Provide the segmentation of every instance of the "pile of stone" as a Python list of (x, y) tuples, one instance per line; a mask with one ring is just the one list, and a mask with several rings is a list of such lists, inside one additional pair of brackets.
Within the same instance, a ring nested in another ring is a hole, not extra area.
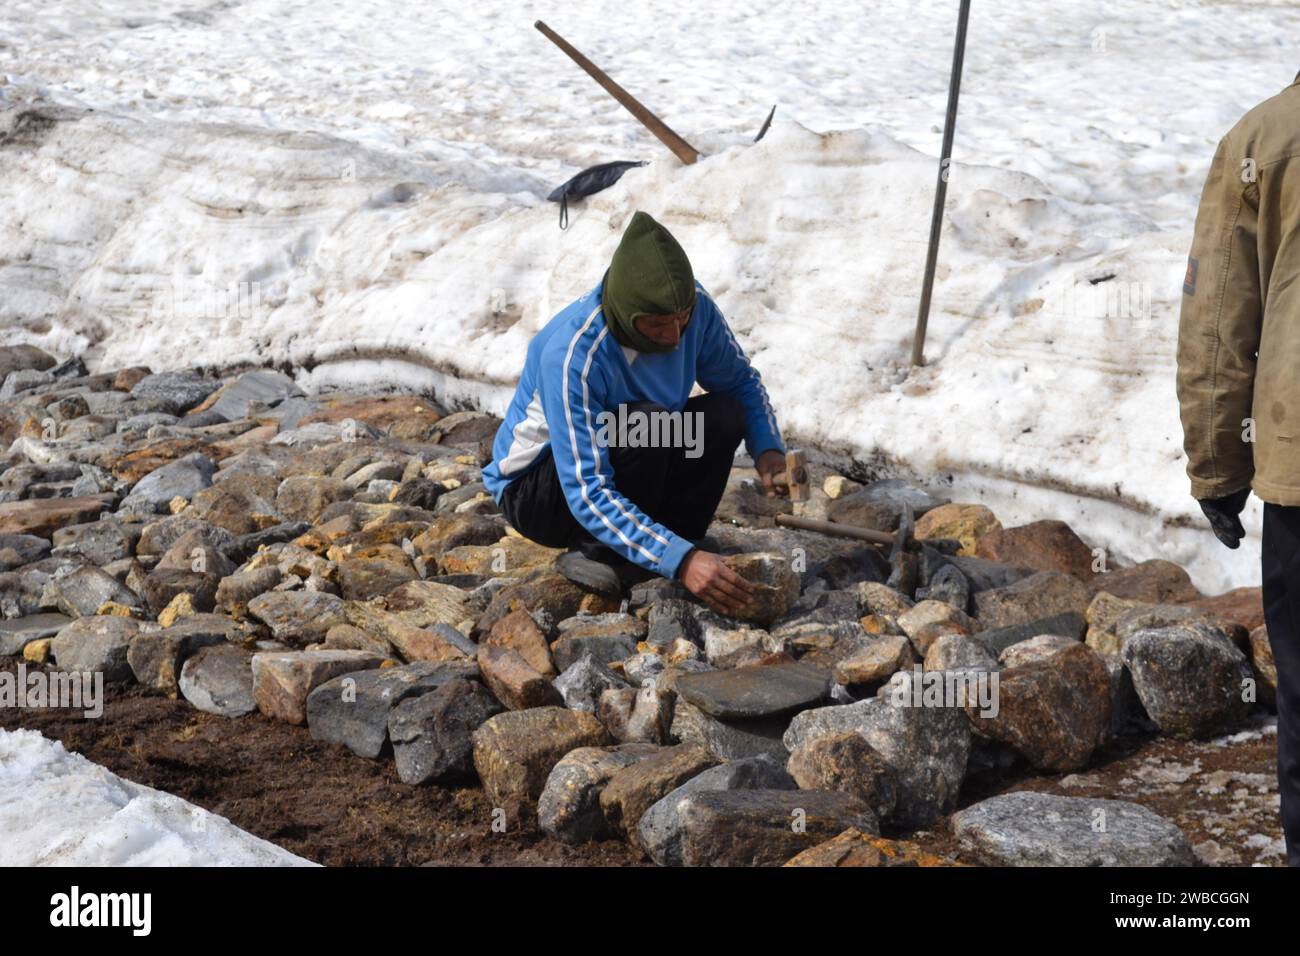
[(233, 719), (258, 711), (373, 760), (390, 760), (408, 785), (478, 781), (508, 821), (526, 814), (559, 840), (627, 839), (660, 865), (939, 865), (905, 837), (948, 820), (970, 859), (993, 863), (1183, 864), (1193, 857), (1175, 826), (1130, 802), (1005, 793), (953, 813), (970, 775), (1022, 763), (1045, 773), (1079, 770), (1126, 728), (1202, 740), (1230, 732), (1271, 701), (1274, 675), (1256, 589), (1203, 598), (1182, 569), (1165, 561), (1111, 567), (1061, 521), (1004, 528), (985, 506), (944, 501), (897, 479), (863, 485), (829, 474), (808, 507), (831, 521), (914, 533), (916, 547), (888, 556), (863, 543), (774, 526), (773, 515), (791, 504), (764, 498), (745, 462), (739, 462), (710, 535), (731, 566), (758, 585), (753, 602), (733, 619), (708, 611), (672, 580), (636, 585), (621, 603), (583, 589), (555, 572), (557, 552), (521, 538), (508, 527), (480, 479), (499, 420), (476, 411), (449, 412), (420, 395), (306, 394), (281, 372), (261, 369), (225, 376), (132, 368), (97, 374), (24, 345), (0, 351), (0, 655), (137, 682), (209, 713)]

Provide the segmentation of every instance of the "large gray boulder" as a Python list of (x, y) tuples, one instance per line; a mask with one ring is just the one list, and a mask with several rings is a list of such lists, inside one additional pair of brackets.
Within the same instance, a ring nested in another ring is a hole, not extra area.
[(1252, 705), (1244, 693), (1245, 682), (1253, 677), (1248, 660), (1221, 628), (1202, 622), (1139, 630), (1124, 640), (1121, 657), (1131, 673), (1134, 687), (1147, 713), (1163, 733), (1180, 738), (1208, 738), (1231, 731), (1247, 716)]
[(634, 841), (660, 866), (682, 866), (682, 821), (678, 810), (688, 796), (697, 792), (748, 789), (795, 790), (798, 786), (778, 761), (769, 756), (758, 756), (732, 761), (704, 770), (650, 806), (641, 817), (634, 834)]
[(889, 819), (901, 826), (915, 828), (926, 827), (953, 808), (964, 778), (971, 745), (971, 728), (959, 701), (956, 706), (904, 706), (894, 703), (895, 698), (911, 700), (910, 683), (897, 695), (890, 690), (894, 682), (916, 680), (914, 674), (902, 671), (877, 697), (845, 705), (807, 710), (795, 716), (784, 736), (785, 747), (792, 752), (817, 737), (849, 731), (859, 732), (895, 771), (898, 784), (897, 807)]
[(991, 797), (953, 815), (952, 827), (964, 851), (986, 865), (1009, 866), (1192, 866), (1197, 860), (1187, 840), (1174, 824), (1140, 805), (1120, 800), (1073, 797), (1022, 791)]
[(200, 452), (194, 452), (152, 471), (138, 482), (119, 506), (119, 512), (146, 514), (162, 512), (173, 498), (178, 497), (188, 500), (201, 490), (211, 485), (216, 466), (213, 461)]

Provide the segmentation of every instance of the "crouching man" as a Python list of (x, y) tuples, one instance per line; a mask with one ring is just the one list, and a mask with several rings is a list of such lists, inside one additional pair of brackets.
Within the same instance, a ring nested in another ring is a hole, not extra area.
[[(753, 587), (706, 548), (705, 535), (724, 490), (736, 450), (743, 439), (769, 496), (789, 494), (784, 473), (784, 447), (766, 391), (714, 302), (695, 279), (688, 257), (672, 235), (648, 214), (635, 212), (600, 284), (556, 315), (531, 341), (518, 387), (493, 444), (493, 460), (484, 471), (484, 483), (515, 530), (540, 544), (568, 549), (557, 568), (572, 580), (614, 597), (627, 582), (655, 575), (678, 579), (708, 606), (725, 614), (740, 609)], [(697, 381), (707, 394), (688, 397)]]

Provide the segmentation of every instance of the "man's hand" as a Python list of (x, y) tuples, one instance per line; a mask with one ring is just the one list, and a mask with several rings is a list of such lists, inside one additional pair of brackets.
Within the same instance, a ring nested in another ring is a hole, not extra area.
[(1249, 487), (1223, 497), (1211, 499), (1203, 499), (1198, 502), (1207, 518), (1216, 537), (1226, 546), (1231, 549), (1236, 549), (1245, 533), (1239, 516), (1251, 491)]
[(786, 474), (785, 456), (780, 452), (774, 449), (770, 449), (761, 453), (755, 463), (755, 468), (762, 481), (764, 487), (769, 498), (789, 495), (788, 478)]
[(753, 591), (753, 584), (725, 565), (718, 555), (696, 549), (688, 553), (681, 566), (680, 577), (685, 587), (714, 611), (728, 615), (734, 614), (744, 607)]

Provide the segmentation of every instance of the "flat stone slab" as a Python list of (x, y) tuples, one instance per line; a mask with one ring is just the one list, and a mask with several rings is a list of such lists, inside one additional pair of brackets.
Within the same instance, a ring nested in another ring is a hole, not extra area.
[(989, 798), (953, 815), (953, 829), (963, 849), (985, 864), (1012, 866), (1193, 866), (1197, 861), (1187, 840), (1177, 826), (1147, 808), (1127, 801), (1062, 796), (1022, 791)]
[(266, 592), (248, 601), (248, 612), (270, 628), (273, 637), (287, 642), (304, 644), (323, 641), (328, 630), (336, 624), (345, 623), (345, 602), (341, 598), (323, 591), (302, 590), (296, 591)]
[(43, 612), (12, 619), (0, 620), (0, 656), (11, 656), (21, 654), (24, 646), (34, 640), (52, 637), (71, 622), (72, 618), (56, 612)]
[(752, 719), (789, 713), (809, 708), (827, 700), (832, 680), (828, 671), (811, 665), (796, 662), (763, 666), (752, 666), (680, 675), (676, 681), (676, 690), (681, 697), (711, 716), (722, 719)]
[(680, 821), (682, 863), (686, 866), (780, 866), (797, 854), (852, 828), (874, 835), (880, 831), (875, 816), (860, 800), (847, 794), (807, 790), (739, 789), (689, 793), (677, 806)]
[(68, 525), (90, 522), (96, 520), (101, 512), (112, 506), (115, 499), (111, 493), (77, 497), (33, 499), (0, 503), (0, 533), (28, 534), (45, 538), (51, 537), (54, 531)]

